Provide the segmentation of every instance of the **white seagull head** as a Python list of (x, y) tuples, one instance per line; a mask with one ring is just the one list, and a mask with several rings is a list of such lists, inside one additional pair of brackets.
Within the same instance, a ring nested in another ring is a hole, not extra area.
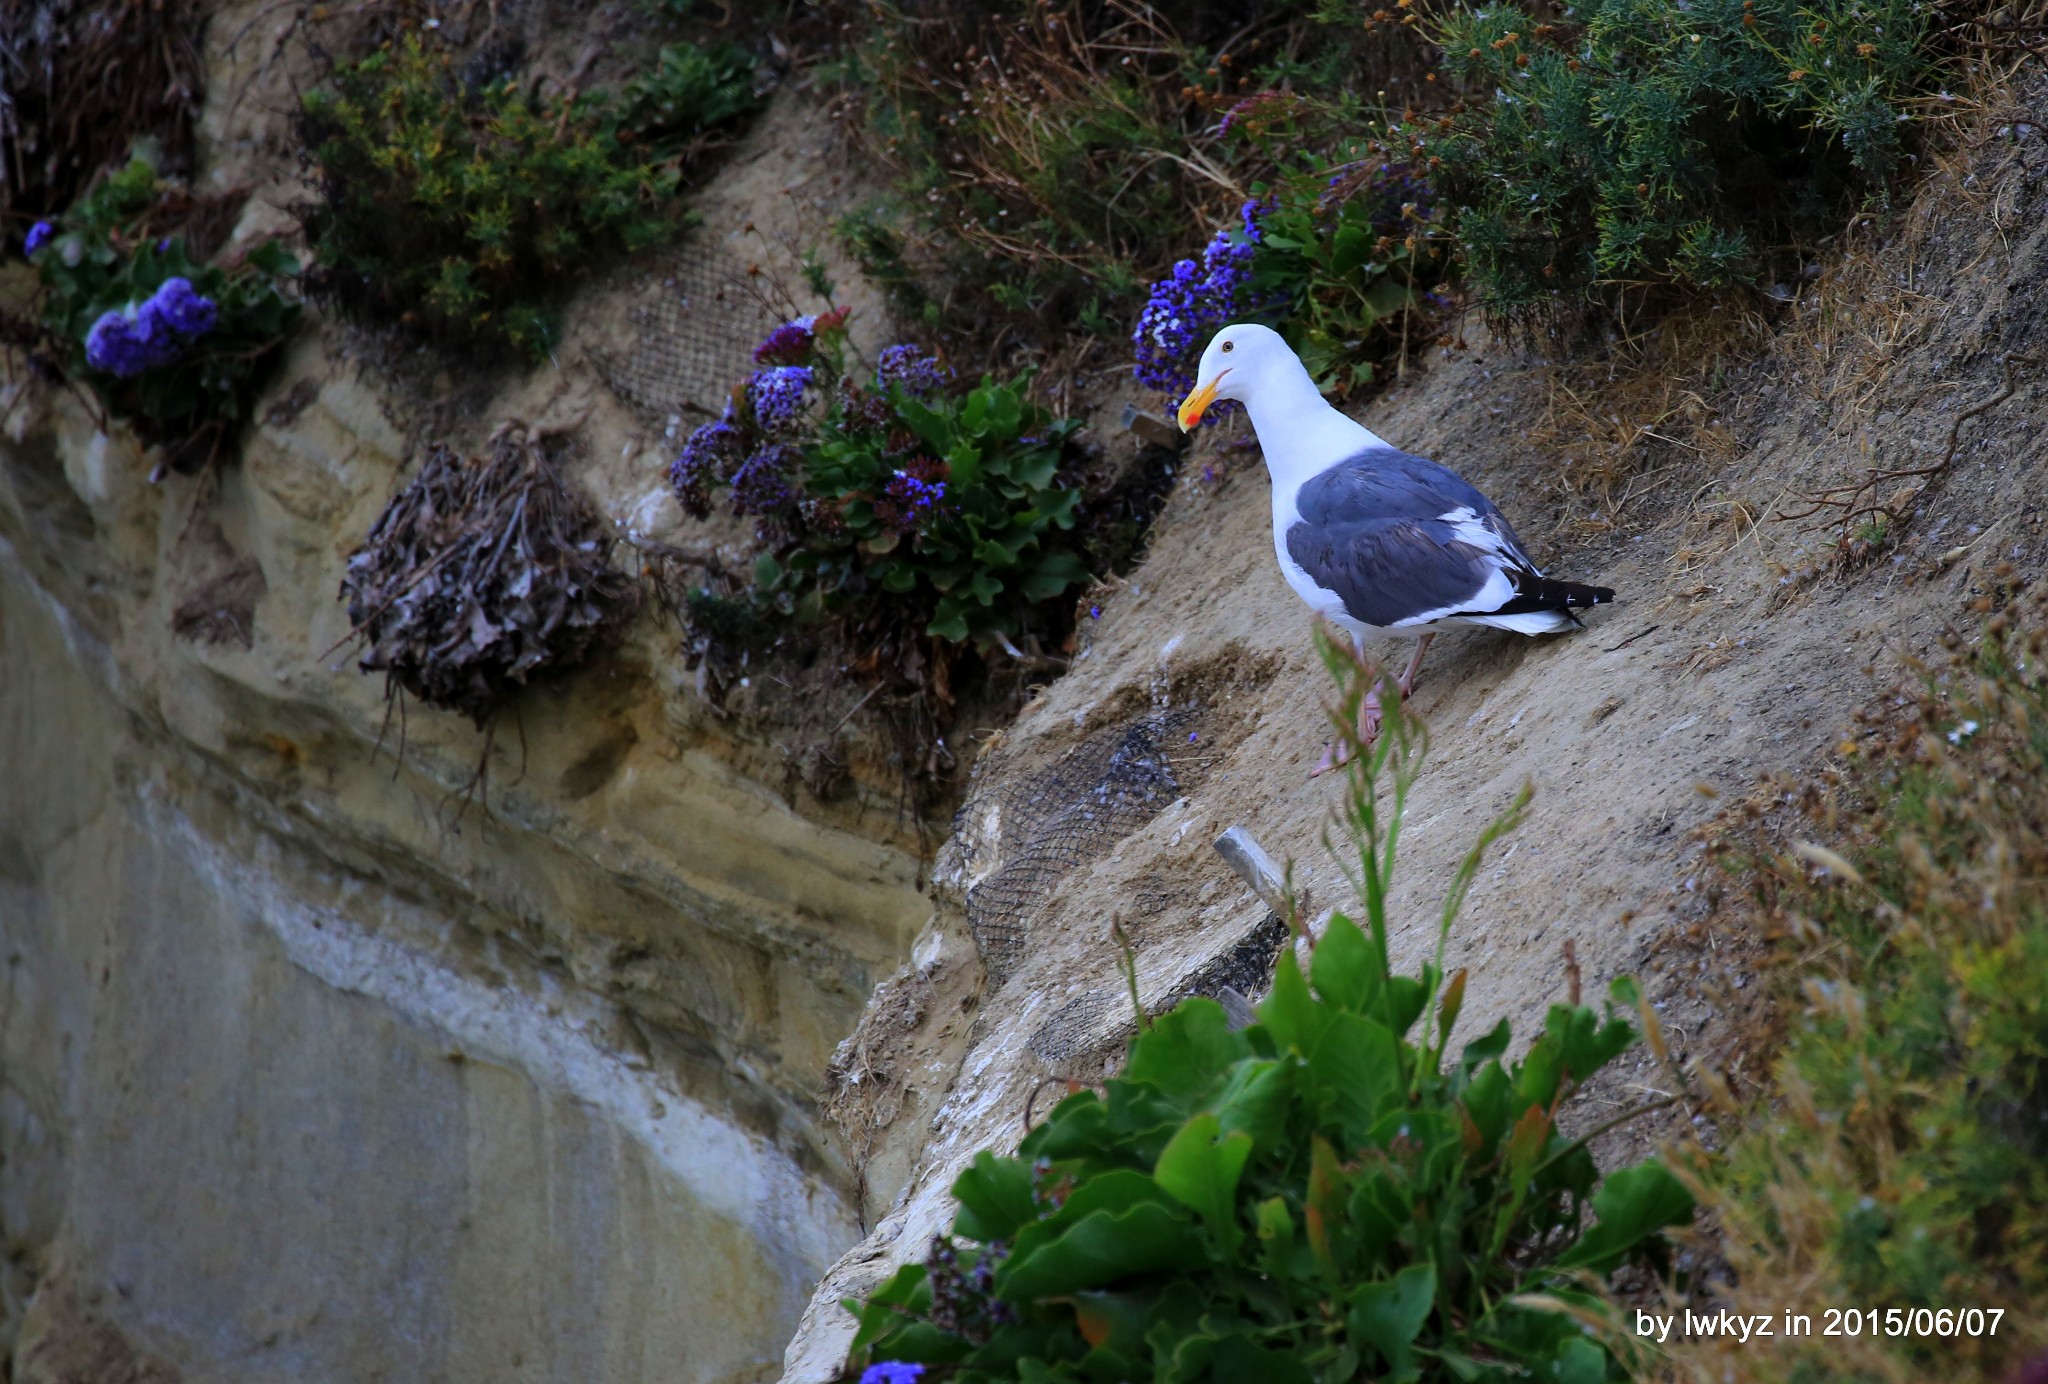
[(1303, 365), (1278, 332), (1258, 324), (1238, 323), (1221, 328), (1209, 342), (1198, 365), (1196, 386), (1179, 407), (1178, 420), (1184, 432), (1199, 423), (1205, 410), (1219, 399), (1240, 401), (1251, 407), (1261, 396), (1299, 396), (1304, 385), (1315, 396), (1314, 384)]

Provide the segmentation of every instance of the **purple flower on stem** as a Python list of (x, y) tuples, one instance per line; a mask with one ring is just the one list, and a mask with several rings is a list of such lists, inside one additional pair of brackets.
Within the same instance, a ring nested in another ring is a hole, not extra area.
[(1146, 387), (1167, 393), (1182, 394), (1194, 385), (1193, 368), (1212, 330), (1260, 309), (1250, 290), (1254, 256), (1264, 237), (1258, 219), (1265, 207), (1260, 201), (1247, 201), (1240, 209), (1238, 227), (1216, 231), (1199, 260), (1178, 261), (1168, 277), (1154, 284), (1133, 334), (1136, 378)]
[(897, 344), (884, 349), (878, 360), (876, 375), (877, 386), (885, 393), (892, 383), (898, 386), (909, 396), (922, 396), (938, 391), (952, 381), (952, 372), (934, 356), (927, 355), (921, 348), (910, 344)]
[(906, 1362), (888, 1361), (869, 1366), (861, 1375), (859, 1384), (914, 1384), (925, 1374), (925, 1366)]
[(176, 362), (196, 339), (211, 331), (218, 321), (215, 302), (197, 293), (186, 278), (167, 279), (142, 305), (104, 312), (89, 329), (85, 342), (87, 362), (93, 368), (126, 380)]
[(757, 364), (798, 364), (808, 358), (815, 340), (813, 330), (816, 319), (810, 314), (784, 322), (777, 327), (754, 349), (753, 358)]
[(787, 428), (797, 420), (813, 378), (813, 371), (805, 366), (783, 365), (756, 372), (748, 382), (747, 391), (754, 418), (764, 432), (773, 433)]
[(875, 516), (886, 526), (899, 532), (906, 532), (918, 527), (938, 512), (947, 490), (944, 463), (926, 455), (912, 459), (895, 471), (874, 503)]
[(794, 504), (797, 498), (795, 476), (801, 455), (797, 448), (784, 444), (772, 444), (750, 454), (731, 477), (733, 507), (737, 513), (766, 517), (777, 514)]
[(138, 310), (138, 318), (149, 320), (153, 326), (160, 324), (174, 334), (190, 338), (203, 335), (212, 330), (217, 321), (217, 308), (213, 301), (196, 292), (188, 280), (182, 277), (174, 277), (166, 280)]
[(724, 482), (732, 467), (740, 459), (740, 444), (737, 432), (730, 423), (722, 420), (703, 425), (694, 431), (669, 469), (669, 479), (685, 511), (695, 518), (708, 518), (710, 486)]
[(30, 227), (24, 242), (24, 255), (32, 257), (53, 235), (53, 227), (48, 220), (39, 220)]

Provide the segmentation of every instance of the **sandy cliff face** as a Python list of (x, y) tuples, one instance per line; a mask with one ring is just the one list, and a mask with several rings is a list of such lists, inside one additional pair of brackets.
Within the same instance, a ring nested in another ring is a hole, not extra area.
[[(670, 537), (680, 516), (664, 495), (662, 427), (615, 392), (617, 353), (649, 352), (635, 303), (662, 295), (662, 267), (640, 265), (579, 300), (557, 364), (486, 385), (376, 372), (346, 358), (350, 334), (316, 327), (297, 341), (238, 463), (152, 488), (127, 435), (15, 367), (0, 371), (0, 1041), (0, 1349), (20, 1379), (529, 1379), (738, 1381), (768, 1377), (820, 1272), (859, 1235), (847, 1166), (814, 1114), (829, 1055), (928, 918), (915, 831), (861, 778), (826, 804), (788, 788), (775, 746), (704, 701), (651, 607), (600, 665), (523, 695), (486, 742), (464, 719), (415, 706), (391, 715), (380, 684), (352, 668), (336, 591), (343, 566), (429, 434), (472, 449), (504, 417), (579, 422), (571, 479), (609, 516)], [(689, 269), (705, 282), (762, 245), (749, 220), (765, 203), (787, 219), (831, 159), (815, 111), (783, 102), (705, 196)], [(708, 377), (746, 367), (722, 318), (655, 342)], [(275, 188), (252, 201), (245, 231), (274, 218)]]

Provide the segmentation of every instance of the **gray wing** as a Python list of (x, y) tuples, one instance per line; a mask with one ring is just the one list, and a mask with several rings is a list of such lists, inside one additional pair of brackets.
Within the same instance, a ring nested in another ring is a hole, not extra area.
[(1434, 521), (1462, 509), (1495, 535), (1516, 560), (1535, 571), (1510, 523), (1486, 496), (1445, 466), (1388, 447), (1365, 450), (1332, 467), (1305, 483), (1296, 500), (1301, 519), (1312, 525), (1339, 525), (1379, 519)]
[[(1510, 525), (1486, 497), (1446, 467), (1391, 449), (1374, 449), (1355, 456), (1308, 481), (1296, 497), (1300, 519), (1286, 531), (1287, 552), (1318, 585), (1339, 595), (1352, 618), (1385, 629), (1419, 618), (1469, 612), (1476, 598), (1505, 571), (1517, 596), (1529, 579), (1540, 579)], [(1486, 610), (1502, 609), (1499, 589)]]

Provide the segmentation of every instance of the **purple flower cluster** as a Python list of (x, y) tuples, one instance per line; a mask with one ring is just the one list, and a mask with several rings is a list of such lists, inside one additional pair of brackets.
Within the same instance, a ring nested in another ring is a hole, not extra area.
[(936, 392), (951, 383), (954, 375), (934, 356), (928, 355), (919, 347), (909, 344), (899, 344), (884, 348), (878, 360), (876, 375), (877, 387), (885, 394), (891, 384), (899, 386), (905, 394), (920, 397)]
[(685, 511), (695, 518), (707, 518), (710, 512), (710, 488), (715, 484), (723, 484), (744, 455), (738, 433), (729, 421), (720, 420), (699, 427), (689, 437), (668, 472), (670, 481)]
[(1259, 201), (1248, 201), (1240, 208), (1240, 226), (1218, 230), (1205, 248), (1199, 262), (1191, 259), (1178, 262), (1169, 276), (1154, 285), (1131, 338), (1136, 356), (1135, 374), (1141, 385), (1166, 393), (1183, 394), (1195, 384), (1193, 371), (1210, 332), (1257, 309), (1250, 290), (1253, 262), (1263, 238), (1258, 219), (1265, 206)]
[(793, 507), (799, 499), (801, 451), (788, 444), (772, 443), (750, 454), (733, 474), (730, 481), (735, 512), (771, 519)]
[(773, 433), (785, 430), (798, 420), (814, 376), (812, 368), (799, 365), (782, 365), (758, 371), (749, 379), (746, 389), (748, 401), (755, 420), (764, 432)]
[(895, 470), (874, 505), (876, 516), (886, 526), (900, 532), (907, 532), (918, 527), (935, 513), (946, 494), (945, 465), (934, 458), (921, 455)]
[(91, 327), (84, 342), (89, 366), (126, 380), (177, 361), (195, 340), (211, 331), (218, 320), (215, 302), (197, 293), (187, 279), (176, 277), (166, 280), (151, 297), (138, 306), (107, 311)]
[(53, 231), (51, 223), (46, 220), (39, 220), (32, 225), (26, 236), (24, 244), (24, 255), (31, 257), (51, 238)]
[(859, 1384), (917, 1384), (925, 1372), (925, 1365), (895, 1361), (885, 1361), (867, 1367), (860, 1377)]
[(842, 307), (820, 315), (803, 315), (780, 324), (754, 349), (753, 358), (757, 365), (802, 365), (809, 361), (821, 337), (843, 328), (851, 309)]

